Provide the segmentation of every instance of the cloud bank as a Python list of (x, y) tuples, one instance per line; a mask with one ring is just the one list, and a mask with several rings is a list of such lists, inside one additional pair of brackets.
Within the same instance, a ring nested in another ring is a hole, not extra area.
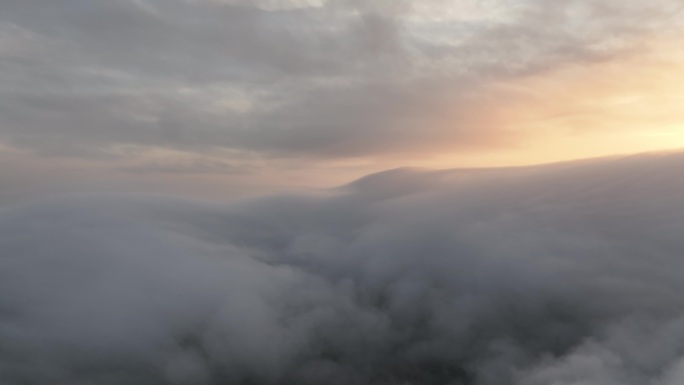
[(684, 155), (670, 154), (579, 162), (527, 168), (430, 171), (399, 169), (369, 176), (325, 194), (276, 196), (228, 205), (154, 197), (78, 197), (4, 210), (0, 215), (0, 381), (4, 384), (117, 384), (358, 384), (545, 385), (592, 384), (675, 385), (684, 380), (684, 327), (682, 291), (684, 211), (680, 171), (684, 165)]
[(502, 82), (539, 76), (568, 67), (581, 67), (613, 60), (620, 61), (628, 54), (651, 55), (644, 43), (668, 31), (682, 31), (676, 16), (683, 6), (675, 0), (639, 1), (574, 0), (568, 1), (533, 0), (512, 3), (501, 1), (390, 1), (320, 0), (303, 1), (127, 0), (5, 0), (0, 3), (0, 141), (42, 155), (77, 157), (130, 157), (131, 146), (141, 153), (165, 147), (200, 155), (219, 149), (238, 150), (240, 160), (247, 154), (285, 158), (337, 158), (411, 156), (499, 146), (526, 134), (514, 128), (523, 121), (503, 122), (493, 118), (501, 105), (528, 96), (524, 89), (510, 95), (491, 90)]

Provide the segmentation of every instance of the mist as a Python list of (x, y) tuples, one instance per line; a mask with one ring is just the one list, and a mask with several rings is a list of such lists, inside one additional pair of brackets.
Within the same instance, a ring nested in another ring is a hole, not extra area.
[(684, 180), (684, 154), (672, 153), (613, 158), (517, 168), (436, 170), (400, 169), (370, 175), (349, 184), (317, 194), (279, 195), (226, 204), (157, 196), (103, 195), (76, 196), (14, 206), (0, 211), (0, 383), (8, 385), (56, 384), (141, 385), (323, 384), (394, 385), (571, 385), (674, 385), (684, 382), (684, 279)]

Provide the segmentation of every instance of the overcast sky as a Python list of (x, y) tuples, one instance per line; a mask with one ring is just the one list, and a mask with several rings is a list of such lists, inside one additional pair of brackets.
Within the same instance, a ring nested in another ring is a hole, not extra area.
[(4, 181), (1, 196), (8, 199), (49, 189), (163, 192), (225, 197), (281, 190), (335, 185), (371, 171), (401, 166), (460, 167), (526, 164), (684, 146), (684, 78), (680, 74), (684, 58), (681, 40), (684, 35), (683, 3), (678, 0), (454, 0), (0, 0), (0, 177)]

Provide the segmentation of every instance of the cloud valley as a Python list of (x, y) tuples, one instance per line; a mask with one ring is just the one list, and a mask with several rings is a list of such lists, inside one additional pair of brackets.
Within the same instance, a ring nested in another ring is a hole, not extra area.
[(0, 382), (10, 385), (29, 384), (360, 384), (540, 385), (594, 384), (675, 385), (684, 380), (684, 327), (682, 291), (684, 211), (681, 176), (684, 155), (674, 153), (595, 160), (518, 168), (441, 170), (398, 169), (369, 176), (322, 194), (272, 196), (224, 205), (171, 198), (136, 196), (80, 196), (4, 209), (0, 215)]

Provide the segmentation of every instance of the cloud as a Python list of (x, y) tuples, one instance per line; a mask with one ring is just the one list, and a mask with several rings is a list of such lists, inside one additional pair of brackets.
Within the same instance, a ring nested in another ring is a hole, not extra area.
[(145, 174), (150, 173), (191, 174), (195, 175), (202, 174), (211, 174), (226, 175), (243, 174), (255, 171), (256, 166), (247, 164), (233, 164), (227, 163), (219, 159), (213, 159), (210, 157), (200, 158), (196, 158), (176, 159), (176, 158), (145, 161), (126, 167), (119, 169), (122, 171)]
[(682, 154), (660, 154), (509, 169), (414, 170), (400, 169), (372, 175), (325, 194), (276, 196), (222, 206), (204, 202), (155, 197), (77, 197), (3, 210), (0, 222), (0, 381), (8, 385), (28, 383), (81, 384), (427, 384), (645, 384), (669, 385), (681, 382), (682, 292), (681, 230), (684, 224), (679, 173), (684, 162)]
[(491, 116), (517, 97), (493, 92), (499, 82), (544, 75), (569, 66), (604, 62), (641, 48), (641, 42), (668, 30), (681, 30), (674, 16), (682, 6), (671, 0), (648, 2), (569, 1), (561, 3), (539, 0), (513, 5), (497, 1), (484, 3), (466, 2), (458, 6), (449, 2), (269, 1), (105, 1), (59, 0), (51, 2), (6, 0), (0, 4), (0, 55), (2, 62), (0, 140), (11, 145), (50, 155), (88, 156), (122, 146), (144, 146), (153, 151), (161, 147), (200, 153), (218, 148), (280, 158), (360, 158), (414, 157), (432, 153), (509, 145), (522, 135)]

